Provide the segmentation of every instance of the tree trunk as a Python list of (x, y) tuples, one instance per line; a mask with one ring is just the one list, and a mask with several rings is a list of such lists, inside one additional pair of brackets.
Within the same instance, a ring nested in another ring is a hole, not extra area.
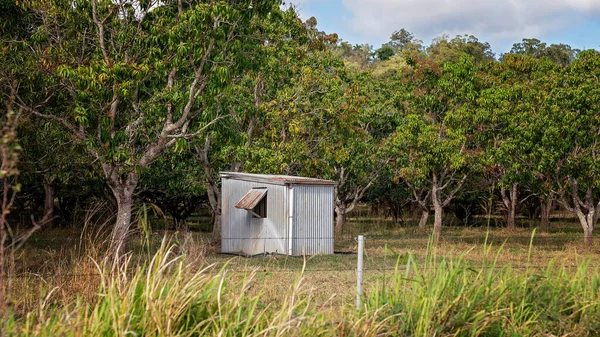
[(212, 242), (214, 243), (221, 244), (222, 237), (221, 232), (222, 232), (221, 219), (221, 210), (219, 206), (218, 213), (214, 212), (213, 225)]
[(592, 237), (596, 222), (596, 217), (597, 209), (590, 209), (584, 217), (580, 217), (580, 221), (582, 225), (584, 232), (584, 243), (587, 249), (592, 249)]
[(505, 188), (501, 188), (501, 193), (503, 201), (507, 211), (507, 228), (510, 230), (514, 230), (516, 227), (516, 207), (518, 203), (518, 192), (517, 188), (518, 186), (515, 182), (511, 187), (509, 194), (507, 194)]
[(584, 229), (584, 243), (585, 245), (588, 249), (592, 247), (593, 243), (592, 236), (593, 232), (593, 228), (587, 228), (589, 229)]
[(443, 213), (443, 207), (442, 202), (440, 199), (440, 192), (437, 184), (437, 180), (434, 176), (434, 184), (433, 182), (431, 197), (434, 208), (434, 230), (433, 228), (434, 238), (435, 242), (439, 242), (441, 238), (442, 225)]
[(205, 166), (206, 175), (207, 183), (207, 190), (209, 202), (212, 212), (213, 220), (212, 243), (216, 245), (221, 245), (222, 234), (221, 219), (221, 195), (220, 190), (212, 176), (207, 174), (212, 174), (212, 172), (208, 166)]
[(218, 187), (212, 178), (210, 180), (211, 184), (208, 185), (207, 191), (209, 195), (209, 201), (213, 214), (213, 225), (212, 240), (213, 244), (221, 245), (222, 236), (221, 215), (221, 195), (220, 191)]
[(198, 152), (200, 164), (204, 167), (207, 190), (208, 197), (212, 212), (213, 224), (212, 241), (213, 245), (221, 245), (222, 236), (221, 215), (221, 192), (214, 177), (213, 171), (208, 158), (208, 152), (210, 148), (210, 135), (206, 135), (204, 147), (196, 147), (196, 151)]
[(435, 202), (437, 203), (434, 203), (434, 238), (435, 242), (439, 242), (441, 238), (442, 225), (443, 213), (443, 208), (439, 202)]
[(540, 207), (541, 209), (541, 221), (540, 226), (543, 228), (549, 228), (550, 224), (550, 218), (553, 205), (553, 200), (549, 198), (548, 199), (542, 198)]
[(593, 193), (591, 188), (587, 188), (585, 200), (583, 202), (577, 194), (577, 190), (578, 186), (576, 181), (571, 182), (573, 190), (571, 197), (573, 206), (569, 205), (563, 197), (560, 202), (570, 211), (576, 214), (584, 231), (584, 244), (589, 250), (592, 246), (592, 235), (600, 213), (600, 202), (595, 204), (592, 198)]
[(419, 229), (423, 230), (426, 228), (426, 224), (428, 220), (429, 216), (429, 210), (422, 210), (422, 212), (420, 220), (418, 226)]
[(138, 174), (134, 172), (130, 172), (123, 177), (120, 177), (115, 174), (109, 176), (109, 183), (117, 204), (117, 217), (111, 239), (111, 253), (118, 257), (123, 256), (130, 231), (133, 202), (133, 195), (138, 182)]
[(55, 196), (54, 191), (54, 178), (49, 180), (45, 180), (44, 183), (45, 198), (44, 205), (44, 213), (42, 223), (44, 220), (48, 220), (52, 218), (54, 213), (54, 200)]
[(336, 215), (336, 219), (335, 232), (336, 236), (340, 236), (344, 233), (343, 232), (346, 222), (347, 210), (343, 208), (339, 207), (335, 208)]
[(515, 218), (515, 214), (514, 203), (511, 203), (511, 208), (508, 212), (507, 221), (507, 229), (512, 230), (514, 230), (516, 227)]

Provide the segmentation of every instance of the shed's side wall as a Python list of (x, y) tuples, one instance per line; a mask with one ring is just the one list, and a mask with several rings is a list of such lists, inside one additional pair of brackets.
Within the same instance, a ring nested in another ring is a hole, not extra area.
[(294, 193), (294, 225), (293, 255), (304, 255), (333, 254), (334, 250), (334, 234), (333, 230), (334, 212), (334, 191), (333, 186), (309, 185), (293, 185)]
[[(238, 253), (251, 255), (265, 253), (277, 253), (286, 254), (288, 245), (287, 206), (287, 186), (276, 185), (231, 179), (222, 179), (222, 252), (231, 253)], [(258, 218), (253, 218), (251, 214), (245, 210), (234, 208), (235, 204), (251, 189), (257, 187), (267, 187), (267, 217), (262, 219)]]

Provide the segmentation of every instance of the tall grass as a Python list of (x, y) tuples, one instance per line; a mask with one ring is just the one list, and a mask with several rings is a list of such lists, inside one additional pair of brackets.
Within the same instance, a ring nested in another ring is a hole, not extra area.
[(211, 265), (193, 263), (185, 256), (189, 249), (175, 245), (166, 237), (156, 252), (150, 255), (146, 262), (132, 258), (115, 265), (112, 260), (95, 258), (92, 263), (99, 277), (93, 297), (80, 296), (56, 300), (55, 295), (61, 290), (53, 287), (40, 290), (39, 301), (28, 313), (12, 314), (4, 325), (3, 334), (30, 336), (584, 336), (600, 335), (600, 273), (591, 269), (589, 260), (582, 260), (573, 268), (551, 261), (544, 270), (529, 268), (522, 269), (499, 265), (497, 261), (502, 248), (494, 249), (488, 244), (483, 245), (483, 254), (489, 257), (480, 266), (468, 263), (465, 252), (455, 258), (439, 255), (431, 243), (424, 259), (408, 253), (399, 257), (391, 281), (365, 285), (368, 290), (364, 297), (364, 306), (358, 311), (351, 306), (333, 307), (313, 302), (312, 289), (304, 284), (303, 271), (272, 280), (289, 284), (287, 292), (281, 294), (279, 302), (267, 301), (254, 287), (258, 277), (256, 273), (238, 274), (227, 265), (217, 268)]
[(4, 326), (6, 335), (47, 336), (268, 336), (285, 336), (296, 335), (319, 336), (328, 331), (321, 328), (327, 325), (324, 313), (311, 311), (310, 297), (302, 290), (302, 271), (290, 286), (289, 291), (280, 303), (262, 303), (260, 294), (248, 297), (247, 293), (256, 273), (245, 275), (238, 281), (231, 281), (226, 266), (218, 270), (210, 265), (196, 271), (186, 262), (185, 256), (176, 253), (177, 248), (166, 239), (148, 263), (139, 267), (133, 266), (131, 258), (116, 266), (108, 258), (96, 264), (101, 279), (96, 301), (85, 302), (80, 299), (58, 305), (48, 301), (54, 290), (49, 290), (35, 310), (21, 317), (11, 316)]
[[(497, 257), (503, 248), (498, 249), (495, 257), (476, 267), (466, 261), (464, 253), (455, 259), (436, 256), (434, 247), (430, 247), (428, 257), (420, 263), (414, 255), (408, 254), (399, 259), (392, 284), (387, 289), (377, 286), (366, 298), (364, 313), (375, 312), (379, 319), (387, 321), (387, 334), (404, 336), (600, 336), (600, 275), (597, 270), (590, 270), (590, 260), (581, 261), (575, 266), (560, 266), (552, 260), (544, 270), (530, 268), (516, 269), (509, 265), (501, 267), (497, 264)], [(491, 246), (484, 245), (485, 255), (492, 253)]]

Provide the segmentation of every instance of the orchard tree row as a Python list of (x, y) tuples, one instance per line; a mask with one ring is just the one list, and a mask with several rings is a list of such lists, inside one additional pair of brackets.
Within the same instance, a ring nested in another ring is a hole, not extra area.
[(445, 211), (459, 200), (482, 204), (498, 195), (509, 228), (514, 228), (518, 210), (524, 202), (537, 205), (543, 225), (548, 223), (552, 206), (558, 204), (578, 217), (588, 246), (600, 213), (600, 54), (593, 50), (579, 51), (562, 44), (548, 46), (536, 39), (525, 39), (497, 59), (489, 45), (472, 36), (440, 37), (427, 46), (403, 29), (392, 34), (390, 41), (375, 51), (368, 45), (353, 45), (318, 30), (315, 18), (303, 22), (293, 8), (285, 9), (275, 0), (217, 1), (166, 0), (69, 0), (25, 1), (1, 0), (0, 81), (3, 129), (17, 131), (3, 134), (3, 165), (11, 169), (0, 172), (4, 195), (11, 199), (14, 212), (39, 213), (45, 220), (58, 217), (67, 222), (93, 198), (109, 200), (114, 206), (116, 217), (111, 240), (113, 253), (125, 252), (136, 203), (151, 201), (180, 222), (205, 200), (213, 214), (213, 239), (220, 242), (220, 170), (309, 176), (335, 180), (336, 233), (343, 233), (346, 216), (363, 199), (399, 212), (407, 204), (419, 210), (421, 228), (433, 213), (434, 237), (440, 240)]

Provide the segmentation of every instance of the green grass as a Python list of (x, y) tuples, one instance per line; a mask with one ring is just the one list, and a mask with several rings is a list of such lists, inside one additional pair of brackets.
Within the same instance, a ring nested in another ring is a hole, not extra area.
[(366, 297), (365, 312), (376, 312), (379, 319), (391, 327), (388, 332), (406, 336), (562, 336), (597, 336), (600, 332), (600, 275), (597, 269), (592, 268), (589, 259), (581, 259), (574, 268), (551, 261), (542, 269), (535, 268), (515, 269), (509, 265), (500, 266), (497, 261), (503, 249), (494, 250), (484, 245), (484, 255), (491, 258), (482, 265), (475, 267), (465, 259), (466, 253), (454, 259), (438, 256), (433, 247), (425, 261), (420, 262), (411, 254), (406, 255), (398, 265), (392, 281), (385, 286), (379, 285)]

